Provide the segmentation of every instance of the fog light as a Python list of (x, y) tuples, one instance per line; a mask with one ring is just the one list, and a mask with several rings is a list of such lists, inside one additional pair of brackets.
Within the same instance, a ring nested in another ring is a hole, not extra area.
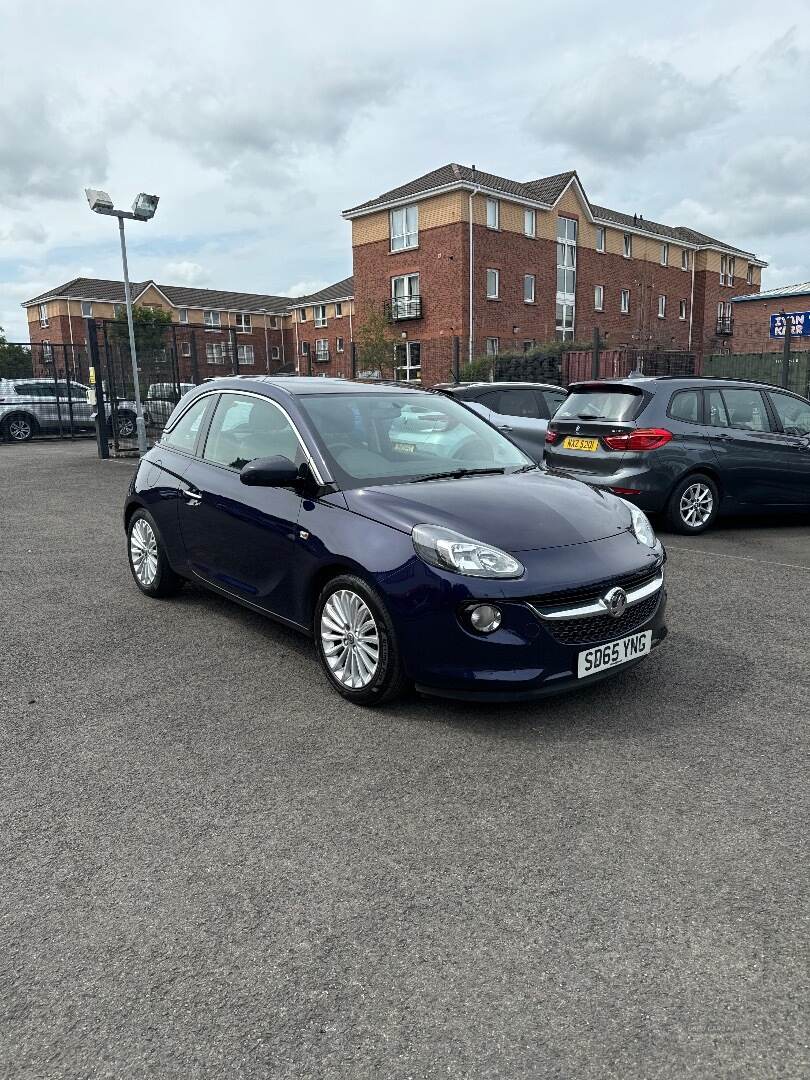
[(500, 610), (493, 605), (487, 604), (482, 604), (470, 609), (469, 616), (471, 624), (476, 631), (487, 634), (495, 631), (500, 627), (502, 619)]

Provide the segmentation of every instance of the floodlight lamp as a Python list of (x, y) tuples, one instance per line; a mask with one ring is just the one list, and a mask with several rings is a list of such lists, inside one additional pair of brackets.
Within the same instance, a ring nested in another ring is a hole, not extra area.
[(142, 220), (148, 220), (152, 218), (156, 211), (159, 200), (158, 196), (144, 193), (140, 193), (135, 199), (132, 205), (133, 214), (138, 218)]
[(85, 192), (88, 203), (90, 207), (94, 212), (101, 213), (112, 211), (114, 207), (112, 200), (107, 192), (98, 189), (86, 188)]

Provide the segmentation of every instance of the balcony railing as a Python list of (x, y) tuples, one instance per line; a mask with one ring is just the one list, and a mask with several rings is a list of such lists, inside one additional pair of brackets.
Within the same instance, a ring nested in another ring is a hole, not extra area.
[(404, 297), (395, 297), (385, 303), (385, 312), (390, 322), (414, 319), (422, 318), (422, 297), (417, 294)]
[(328, 350), (318, 352), (313, 350), (311, 354), (312, 356), (313, 363), (328, 363), (330, 359), (330, 354)]
[(733, 324), (734, 320), (733, 316), (723, 316), (717, 318), (716, 333), (718, 336), (725, 335), (733, 335)]

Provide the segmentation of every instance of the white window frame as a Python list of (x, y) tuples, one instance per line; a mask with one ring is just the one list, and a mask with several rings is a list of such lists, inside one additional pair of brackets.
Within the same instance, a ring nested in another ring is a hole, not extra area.
[(524, 208), (524, 235), (531, 238), (536, 238), (536, 211), (531, 208)]
[(210, 364), (220, 364), (224, 363), (226, 358), (225, 349), (225, 344), (221, 342), (206, 342), (206, 361)]
[(746, 283), (748, 285), (754, 285), (754, 265), (749, 263), (747, 268)]
[(325, 328), (327, 325), (327, 308), (326, 304), (317, 304), (313, 306), (313, 314), (314, 326), (317, 328)]
[[(395, 354), (395, 375), (398, 381), (407, 382), (413, 382), (421, 379), (421, 343), (417, 341), (408, 341), (394, 346)], [(397, 353), (397, 348), (402, 349), (404, 344), (405, 354), (405, 364), (396, 363), (401, 353)], [(417, 350), (418, 360), (414, 362), (413, 357), (414, 349)]]
[(336, 353), (343, 353), (345, 350), (345, 342), (343, 337), (339, 336), (336, 339)]
[(657, 317), (662, 320), (666, 318), (666, 309), (667, 297), (663, 294), (659, 294), (658, 299), (658, 308)]
[[(486, 299), (495, 300), (499, 299), (499, 285), (500, 273), (498, 269), (491, 268), (487, 268), (486, 273)], [(491, 282), (494, 283), (494, 290), (491, 289)]]
[(39, 313), (39, 323), (41, 328), (46, 328), (49, 326), (48, 307), (47, 303), (42, 303), (38, 305)]
[(180, 355), (191, 357), (191, 345), (190, 341), (182, 341), (180, 347)]
[(306, 306), (299, 309), (299, 323), (303, 323), (307, 321), (306, 314), (307, 310)]
[(485, 346), (486, 350), (486, 355), (494, 357), (499, 354), (499, 337), (487, 337)]
[(48, 363), (53, 363), (53, 350), (51, 342), (47, 340), (43, 340), (41, 344), (42, 346), (42, 354), (43, 362)]
[(669, 242), (662, 242), (660, 252), (660, 264), (663, 266), (668, 266), (669, 260)]
[(487, 197), (486, 202), (486, 224), (488, 228), (496, 231), (500, 229), (500, 200), (493, 197)]
[(727, 281), (727, 285), (733, 288), (735, 275), (736, 261), (734, 256), (729, 256), (728, 258)]
[(681, 299), (679, 302), (679, 319), (684, 322), (687, 318), (688, 312), (688, 303), (686, 299)]
[[(573, 340), (575, 332), (575, 325), (576, 311), (574, 301), (557, 299), (555, 306), (555, 333), (558, 340)], [(566, 316), (570, 314), (570, 326), (566, 326)], [(562, 314), (557, 314), (559, 310)]]
[[(395, 319), (417, 317), (420, 299), (420, 273), (416, 273), (394, 276), (391, 280), (391, 295), (392, 313)], [(401, 291), (397, 291), (397, 282), (404, 283)]]
[(620, 294), (620, 314), (630, 314), (630, 289), (621, 289)]
[(389, 219), (390, 251), (393, 252), (412, 249), (418, 246), (419, 230), (419, 219), (418, 204), (414, 203), (390, 210)]
[(237, 333), (252, 333), (252, 322), (250, 313), (238, 312), (236, 314), (236, 329)]
[(204, 310), (204, 325), (206, 330), (221, 330), (221, 313), (216, 310)]
[(188, 324), (189, 320), (187, 308), (178, 308), (178, 319), (179, 323), (184, 324)]
[(342, 302), (334, 302), (334, 313), (335, 311), (334, 318), (343, 318), (342, 306)]
[(273, 360), (280, 360), (280, 347), (277, 345), (272, 345), (270, 348), (270, 358)]
[(681, 266), (682, 270), (687, 271), (690, 269), (690, 254), (689, 249), (682, 249)]
[(632, 258), (632, 242), (633, 238), (631, 233), (623, 233), (623, 257), (628, 258)]
[(83, 318), (93, 318), (93, 302), (84, 300), (80, 302), (81, 314)]
[(255, 349), (252, 343), (237, 344), (237, 358), (239, 365), (243, 364), (249, 366), (255, 364)]
[(604, 311), (604, 286), (600, 284), (594, 285), (594, 310), (600, 312)]
[(535, 304), (536, 284), (536, 279), (534, 274), (524, 274), (524, 303), (531, 304)]
[(324, 363), (329, 361), (329, 343), (327, 338), (315, 339), (314, 361)]
[(605, 253), (606, 249), (606, 228), (603, 226), (596, 226), (596, 251), (600, 253)]

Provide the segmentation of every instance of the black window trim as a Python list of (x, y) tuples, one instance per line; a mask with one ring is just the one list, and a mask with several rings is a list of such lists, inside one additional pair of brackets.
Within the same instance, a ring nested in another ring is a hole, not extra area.
[[(706, 403), (704, 395), (699, 387), (682, 387), (673, 391), (668, 402), (666, 412), (667, 417), (679, 423), (684, 423), (691, 424), (695, 426), (706, 426), (705, 419), (707, 414), (706, 409)], [(673, 415), (671, 411), (677, 396), (688, 393), (693, 393), (697, 394), (698, 400), (698, 420), (688, 420)]]
[(781, 418), (771, 397), (772, 394), (778, 394), (798, 401), (803, 404), (807, 404), (807, 400), (800, 395), (792, 392), (787, 389), (781, 389), (774, 387), (770, 387), (762, 393), (764, 393), (771, 418), (773, 429), (772, 433), (784, 435), (789, 438), (802, 437), (792, 435), (785, 431)]

